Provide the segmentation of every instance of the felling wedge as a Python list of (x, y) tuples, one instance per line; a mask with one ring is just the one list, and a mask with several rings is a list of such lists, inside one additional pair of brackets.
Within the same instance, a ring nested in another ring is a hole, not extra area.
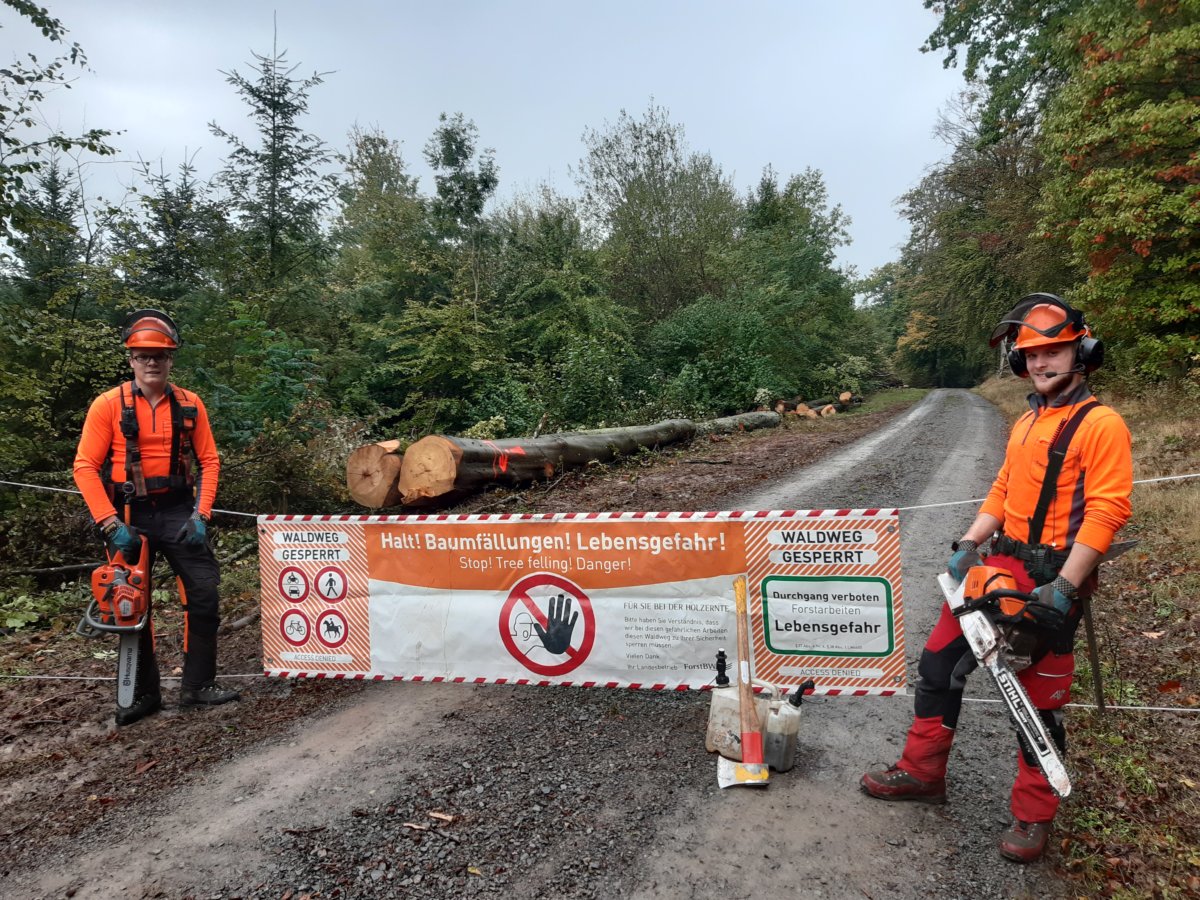
[(723, 757), (718, 758), (718, 781), (720, 789), (735, 786), (768, 786), (769, 770), (764, 760), (762, 735), (759, 729), (753, 698), (747, 615), (747, 586), (745, 576), (738, 576), (734, 581), (735, 607), (737, 635), (739, 711), (742, 761), (738, 762)]

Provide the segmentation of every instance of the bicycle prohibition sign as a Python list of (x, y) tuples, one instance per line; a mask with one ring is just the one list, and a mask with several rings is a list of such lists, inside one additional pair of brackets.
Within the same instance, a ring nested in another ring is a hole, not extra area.
[(311, 625), (304, 613), (297, 609), (291, 609), (280, 619), (280, 631), (285, 641), (294, 646), (302, 646), (308, 639), (311, 632)]

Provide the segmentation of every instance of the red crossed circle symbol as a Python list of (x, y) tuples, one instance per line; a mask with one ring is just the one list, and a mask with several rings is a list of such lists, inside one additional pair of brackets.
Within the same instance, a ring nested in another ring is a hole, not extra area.
[[(499, 629), (502, 640), (509, 653), (524, 666), (535, 673), (547, 676), (559, 676), (574, 670), (586, 660), (594, 644), (596, 631), (595, 613), (591, 601), (581, 589), (568, 579), (549, 573), (536, 573), (520, 579), (512, 588), (499, 614)], [(525, 614), (544, 629), (548, 627), (547, 613), (539, 608), (537, 600), (543, 597), (547, 600), (561, 592), (574, 600), (581, 615), (581, 628), (573, 634), (572, 645), (565, 650), (565, 662), (551, 665), (540, 663), (530, 659), (526, 651), (518, 646), (513, 634), (512, 620), (516, 615)], [(574, 646), (575, 638), (580, 638), (579, 646)]]

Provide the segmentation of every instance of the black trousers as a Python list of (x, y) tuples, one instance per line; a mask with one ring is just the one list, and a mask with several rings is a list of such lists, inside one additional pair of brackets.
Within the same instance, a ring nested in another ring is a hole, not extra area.
[[(216, 637), (219, 624), (219, 566), (209, 545), (186, 545), (177, 541), (177, 535), (193, 513), (193, 499), (189, 494), (129, 502), (129, 523), (149, 539), (151, 564), (159, 553), (165, 558), (176, 576), (185, 613), (183, 687), (196, 688), (210, 683), (216, 676)], [(152, 623), (150, 639), (141, 641), (139, 658), (137, 690), (139, 694), (159, 690), (159, 676), (154, 651), (153, 628)]]

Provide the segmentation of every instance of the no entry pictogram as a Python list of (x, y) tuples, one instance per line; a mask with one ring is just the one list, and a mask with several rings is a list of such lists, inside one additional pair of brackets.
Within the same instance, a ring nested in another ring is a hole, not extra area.
[(300, 610), (294, 609), (287, 611), (280, 621), (280, 631), (284, 639), (294, 646), (302, 646), (308, 639), (311, 632), (311, 627), (308, 619)]
[(335, 609), (328, 609), (317, 618), (316, 625), (316, 635), (321, 644), (332, 649), (339, 647), (349, 638), (349, 624), (343, 615)]
[(328, 566), (320, 570), (314, 579), (315, 590), (324, 601), (331, 603), (339, 602), (346, 597), (348, 588), (348, 580), (345, 573), (341, 568), (334, 566)]
[(293, 603), (301, 603), (307, 597), (310, 588), (307, 576), (302, 570), (294, 566), (287, 566), (281, 572), (279, 578), (279, 587), (281, 596)]
[[(512, 587), (499, 615), (499, 631), (505, 647), (516, 660), (532, 672), (547, 676), (561, 676), (580, 666), (587, 658), (594, 644), (596, 632), (595, 614), (591, 601), (579, 586), (567, 579), (551, 573), (536, 573), (522, 578)], [(570, 631), (570, 643), (559, 653), (548, 647), (535, 626), (540, 626), (544, 633), (552, 630), (551, 613), (555, 610), (569, 609), (568, 620), (578, 617)], [(566, 598), (568, 605), (558, 598)]]

